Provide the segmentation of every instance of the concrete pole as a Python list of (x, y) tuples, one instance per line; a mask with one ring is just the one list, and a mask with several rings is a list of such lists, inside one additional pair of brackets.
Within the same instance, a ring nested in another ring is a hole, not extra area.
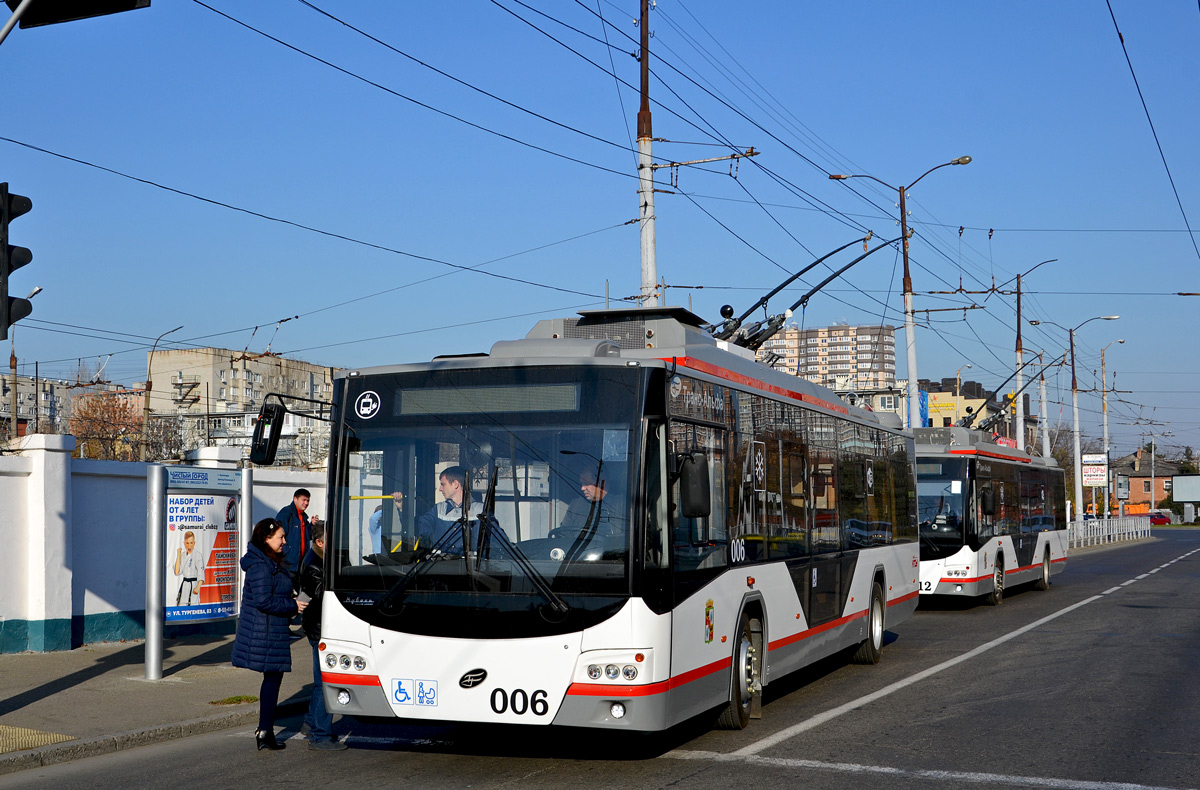
[(641, 306), (658, 306), (658, 299), (656, 293), (657, 284), (654, 188), (654, 171), (652, 165), (652, 128), (649, 101), (649, 0), (641, 0), (641, 51), (640, 55), (641, 77), (641, 103), (637, 118), (638, 122), (638, 160), (640, 220), (641, 274)]
[(1069, 333), (1072, 374), (1073, 440), (1074, 470), (1075, 520), (1082, 522), (1082, 501), (1081, 458), (1077, 384), (1073, 336), (1074, 328)]
[(906, 360), (908, 375), (907, 387), (908, 405), (908, 428), (924, 427), (918, 424), (920, 420), (919, 397), (915, 343), (915, 325), (913, 313), (913, 296), (909, 257), (909, 236), (906, 217), (906, 188), (902, 186), (899, 190), (899, 205), (902, 239), (903, 277), (903, 292), (905, 319), (906, 345)]
[(146, 508), (147, 512), (145, 610), (145, 659), (144, 676), (146, 680), (162, 680), (163, 636), (165, 612), (165, 572), (166, 488), (167, 472), (164, 466), (156, 464), (146, 467)]
[[(1042, 457), (1049, 458), (1051, 454), (1050, 449), (1050, 441), (1048, 432), (1047, 409), (1047, 398), (1045, 377), (1043, 368), (1040, 378), (1039, 386), (1040, 394), (1040, 407), (1039, 420), (1042, 430)], [(1041, 362), (1042, 355), (1038, 355)]]
[(1021, 275), (1017, 274), (1016, 298), (1017, 312), (1015, 353), (1016, 357), (1015, 392), (1017, 392), (1015, 406), (1015, 417), (1017, 449), (1023, 452), (1025, 448), (1025, 419), (1024, 398), (1022, 394), (1023, 376), (1022, 372), (1023, 362), (1023, 350), (1021, 328)]

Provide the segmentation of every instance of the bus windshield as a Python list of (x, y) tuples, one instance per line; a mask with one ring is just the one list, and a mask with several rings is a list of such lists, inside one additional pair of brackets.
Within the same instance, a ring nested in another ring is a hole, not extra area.
[(332, 527), (326, 549), (333, 552), (330, 586), (363, 619), (400, 631), (436, 635), (511, 636), (574, 630), (609, 615), (630, 595), (629, 560), (633, 543), (631, 496), (639, 399), (637, 371), (599, 366), (572, 369), (514, 368), (409, 373), (349, 380), (342, 403), (349, 405), (338, 429)]
[(919, 458), (917, 462), (917, 482), (919, 531), (922, 547), (922, 559), (934, 559), (952, 554), (964, 545), (965, 531), (966, 462), (961, 459), (937, 459)]

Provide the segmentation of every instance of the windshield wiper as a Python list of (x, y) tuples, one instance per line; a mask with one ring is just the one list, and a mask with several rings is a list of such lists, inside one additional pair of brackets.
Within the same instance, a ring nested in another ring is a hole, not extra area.
[[(532, 564), (522, 551), (508, 540), (502, 530), (496, 535), (499, 525), (494, 516), (495, 504), (496, 470), (493, 466), (484, 507), (478, 516), (478, 533), (472, 558), (471, 545), (469, 484), (464, 494), (462, 513), (455, 526), (447, 529), (422, 560), (418, 561), (388, 592), (378, 604), (378, 610), (387, 615), (398, 614), (401, 600), (413, 580), (438, 562), (458, 559), (461, 554), (468, 577), (474, 582), (480, 581), (493, 590), (499, 585), (495, 579), (480, 571), (478, 566), (494, 545), (523, 571), (556, 614), (565, 616), (570, 610), (569, 605), (552, 590), (547, 580)], [(455, 551), (446, 551), (461, 539)]]

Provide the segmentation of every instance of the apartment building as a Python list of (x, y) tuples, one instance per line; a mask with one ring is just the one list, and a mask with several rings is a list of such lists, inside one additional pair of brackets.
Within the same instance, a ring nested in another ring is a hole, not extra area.
[(888, 325), (852, 326), (844, 324), (827, 327), (804, 329), (792, 324), (785, 327), (756, 353), (760, 361), (830, 388), (886, 390), (896, 385), (895, 351), (895, 327)]

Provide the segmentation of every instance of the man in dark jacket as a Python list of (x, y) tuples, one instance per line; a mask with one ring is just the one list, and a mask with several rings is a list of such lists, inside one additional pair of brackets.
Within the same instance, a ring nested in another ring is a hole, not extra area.
[(308, 542), (312, 537), (311, 532), (312, 522), (306, 514), (311, 495), (307, 489), (301, 488), (294, 492), (292, 504), (281, 509), (275, 517), (278, 522), (283, 525), (286, 539), (284, 554), (284, 565), (296, 581), (301, 559), (308, 547)]
[(332, 716), (326, 708), (322, 678), (319, 647), (321, 632), (321, 603), (324, 590), (324, 524), (316, 522), (311, 525), (311, 545), (303, 558), (299, 577), (300, 581), (301, 596), (309, 598), (310, 602), (302, 616), (303, 628), (312, 648), (314, 682), (308, 710), (302, 731), (306, 728), (310, 737), (309, 750), (331, 751), (345, 749), (346, 745), (338, 741), (332, 730)]

